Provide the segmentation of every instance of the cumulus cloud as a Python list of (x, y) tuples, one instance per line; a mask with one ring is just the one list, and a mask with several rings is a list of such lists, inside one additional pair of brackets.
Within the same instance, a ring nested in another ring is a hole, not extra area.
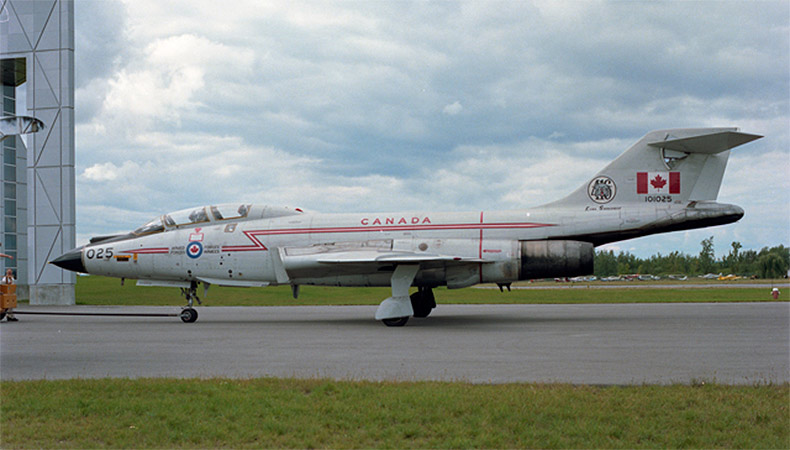
[(455, 101), (454, 103), (446, 105), (443, 109), (443, 111), (445, 114), (453, 116), (458, 114), (463, 110), (463, 106), (461, 105), (459, 101)]
[(112, 181), (116, 179), (118, 175), (118, 168), (113, 163), (107, 162), (109, 163), (95, 164), (85, 169), (80, 176), (80, 179), (90, 181), (102, 182), (107, 181)]
[[(715, 229), (718, 240), (738, 236), (747, 247), (789, 242), (787, 221), (776, 221), (768, 215), (790, 216), (789, 199), (753, 189), (753, 179), (784, 190), (789, 177), (790, 121), (790, 5), (783, 1), (762, 3), (760, 8), (738, 2), (696, 3), (570, 2), (474, 2), (395, 4), (376, 2), (264, 2), (241, 0), (228, 7), (200, 0), (77, 3), (77, 110), (78, 233), (99, 235), (122, 226), (107, 219), (107, 213), (129, 218), (129, 229), (150, 214), (201, 204), (242, 200), (297, 205), (321, 211), (513, 208), (537, 205), (569, 193), (650, 129), (698, 126), (736, 126), (768, 137), (733, 155), (721, 194), (748, 208), (745, 222)], [(700, 237), (692, 232), (667, 235), (661, 243), (696, 252)], [(650, 238), (634, 241), (633, 247), (650, 253), (660, 243)], [(758, 222), (766, 225), (758, 232), (748, 228)]]

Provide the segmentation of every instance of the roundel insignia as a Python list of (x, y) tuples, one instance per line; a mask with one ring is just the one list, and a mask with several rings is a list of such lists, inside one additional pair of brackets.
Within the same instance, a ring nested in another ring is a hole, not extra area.
[(191, 241), (187, 246), (187, 250), (186, 252), (189, 257), (194, 259), (200, 257), (203, 251), (203, 247), (201, 243), (197, 241)]
[(600, 176), (593, 179), (588, 186), (588, 194), (591, 200), (597, 203), (602, 204), (610, 202), (616, 196), (616, 186), (613, 180), (606, 176)]

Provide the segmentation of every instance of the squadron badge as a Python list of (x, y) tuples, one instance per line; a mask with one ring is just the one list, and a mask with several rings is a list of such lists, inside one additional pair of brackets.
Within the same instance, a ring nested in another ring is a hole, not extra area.
[(606, 176), (599, 176), (592, 180), (588, 186), (588, 194), (591, 200), (602, 205), (609, 202), (616, 196), (616, 186), (613, 180)]

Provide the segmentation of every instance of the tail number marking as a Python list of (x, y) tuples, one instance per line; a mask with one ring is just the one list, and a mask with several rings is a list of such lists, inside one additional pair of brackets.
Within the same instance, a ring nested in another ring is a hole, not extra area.
[(99, 248), (97, 249), (88, 249), (85, 254), (87, 259), (100, 259), (104, 258), (108, 259), (112, 258), (114, 254), (113, 252), (113, 248)]
[(668, 195), (649, 195), (645, 196), (645, 202), (650, 203), (672, 203), (673, 199), (673, 197)]

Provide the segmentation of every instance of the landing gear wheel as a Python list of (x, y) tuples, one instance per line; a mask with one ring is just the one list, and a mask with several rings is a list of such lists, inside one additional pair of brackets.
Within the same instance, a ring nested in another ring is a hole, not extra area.
[(189, 288), (181, 288), (182, 295), (184, 295), (187, 301), (187, 306), (182, 311), (180, 315), (181, 320), (186, 323), (193, 323), (198, 319), (198, 314), (196, 310), (192, 308), (193, 304), (193, 300), (197, 300), (198, 304), (202, 304), (197, 295), (197, 282), (192, 281)]
[(183, 322), (188, 323), (193, 323), (197, 320), (198, 316), (198, 314), (196, 310), (192, 308), (185, 308), (181, 313), (180, 317)]
[(410, 298), (415, 317), (420, 318), (424, 318), (428, 316), (436, 306), (435, 299), (431, 288), (419, 287), (417, 292), (411, 294)]
[(383, 319), (382, 321), (386, 326), (391, 327), (402, 327), (408, 322), (409, 318), (408, 316), (404, 317), (387, 319)]

